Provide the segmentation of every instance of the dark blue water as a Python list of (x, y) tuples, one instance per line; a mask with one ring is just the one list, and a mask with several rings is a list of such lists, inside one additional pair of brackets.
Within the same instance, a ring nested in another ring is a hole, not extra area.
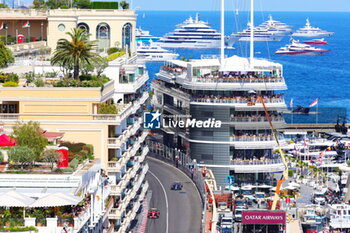
[[(255, 42), (256, 57), (267, 58), (284, 65), (284, 76), (288, 86), (288, 90), (284, 92), (287, 105), (292, 97), (294, 100), (294, 106), (299, 105), (308, 106), (314, 99), (319, 98), (319, 110), (323, 109), (336, 108), (332, 110), (323, 110), (323, 114), (330, 114), (329, 120), (322, 121), (336, 121), (336, 116), (345, 114), (343, 108), (350, 106), (350, 23), (350, 12), (256, 12), (255, 17), (255, 26), (268, 19), (268, 15), (272, 14), (273, 18), (293, 26), (293, 29), (297, 29), (305, 25), (305, 19), (309, 17), (311, 25), (335, 33), (332, 37), (325, 39), (330, 43), (322, 47), (332, 50), (326, 54), (319, 56), (301, 56), (273, 55), (276, 50), (289, 42), (290, 37), (286, 36), (281, 42)], [(149, 30), (153, 36), (161, 36), (175, 29), (175, 25), (181, 23), (190, 16), (194, 17), (197, 12), (185, 11), (138, 11), (138, 26), (145, 30)], [(233, 32), (240, 31), (246, 27), (249, 16), (247, 12), (239, 12), (238, 17), (232, 12), (226, 12), (225, 21), (225, 34), (228, 35)], [(219, 49), (176, 49), (180, 56), (199, 58), (203, 54), (219, 54)], [(219, 31), (220, 27), (220, 13), (213, 11), (199, 12), (201, 19), (210, 23), (213, 28)], [(234, 55), (245, 56), (249, 56), (249, 45), (246, 41), (234, 44), (235, 50), (225, 50), (228, 56)], [(155, 73), (159, 71), (160, 63), (153, 63), (147, 65), (151, 79), (155, 77)], [(299, 118), (294, 116), (294, 121)], [(312, 121), (310, 120), (305, 120), (303, 116), (303, 121)]]

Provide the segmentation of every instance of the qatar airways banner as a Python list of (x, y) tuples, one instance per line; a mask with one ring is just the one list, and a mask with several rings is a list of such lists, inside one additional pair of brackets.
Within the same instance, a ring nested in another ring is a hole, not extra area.
[(286, 224), (286, 213), (282, 211), (243, 211), (242, 219), (242, 223), (245, 224)]

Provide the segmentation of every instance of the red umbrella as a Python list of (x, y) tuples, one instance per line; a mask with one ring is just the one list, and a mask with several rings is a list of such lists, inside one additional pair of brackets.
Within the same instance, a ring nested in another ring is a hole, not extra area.
[(3, 135), (0, 135), (0, 147), (15, 146), (16, 142), (17, 141), (13, 138), (12, 138), (5, 134), (1, 134)]

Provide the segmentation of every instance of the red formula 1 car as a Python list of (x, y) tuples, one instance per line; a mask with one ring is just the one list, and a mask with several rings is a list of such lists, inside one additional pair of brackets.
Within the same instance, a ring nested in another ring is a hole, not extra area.
[(160, 214), (159, 210), (155, 208), (151, 208), (148, 213), (148, 218), (151, 219), (158, 219)]

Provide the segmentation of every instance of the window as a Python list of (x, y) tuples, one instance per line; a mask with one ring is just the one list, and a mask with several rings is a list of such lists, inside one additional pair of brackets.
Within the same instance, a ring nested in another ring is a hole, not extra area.
[(202, 116), (207, 117), (213, 117), (214, 115), (212, 111), (202, 111)]
[(96, 32), (96, 38), (98, 41), (98, 47), (100, 50), (103, 49), (108, 48), (110, 43), (110, 27), (108, 24), (104, 23), (101, 23), (97, 25)]
[(87, 33), (89, 33), (89, 26), (85, 23), (80, 23), (77, 25), (77, 29), (78, 28), (86, 30)]
[(122, 48), (126, 49), (126, 48), (130, 49), (130, 47), (132, 39), (132, 25), (129, 23), (127, 23), (123, 26), (122, 31)]
[(213, 155), (211, 154), (202, 154), (201, 157), (202, 160), (213, 160)]
[(202, 136), (213, 136), (213, 131), (202, 131)]
[(59, 32), (60, 31), (64, 31), (65, 29), (65, 25), (63, 24), (59, 24), (58, 27)]

